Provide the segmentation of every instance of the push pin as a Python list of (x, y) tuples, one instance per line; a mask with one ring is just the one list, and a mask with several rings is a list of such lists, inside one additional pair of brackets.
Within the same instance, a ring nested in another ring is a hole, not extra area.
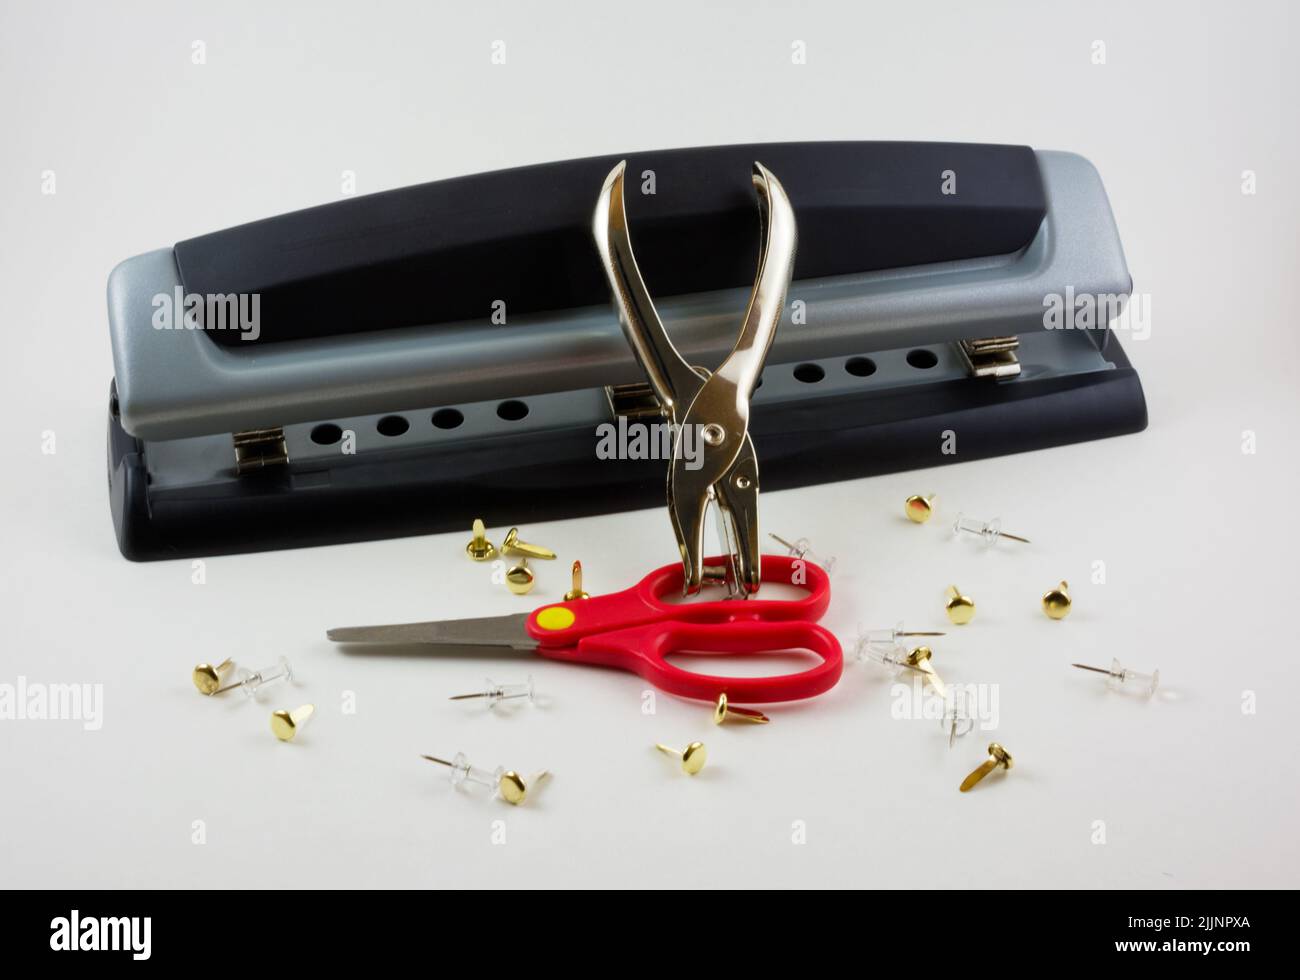
[(974, 726), (974, 721), (969, 712), (965, 697), (955, 691), (950, 697), (946, 698), (944, 715), (941, 721), (941, 729), (948, 734), (949, 747), (952, 748), (957, 737), (961, 737), (973, 730)]
[(1056, 620), (1064, 619), (1071, 612), (1072, 600), (1068, 591), (1068, 583), (1062, 579), (1059, 586), (1046, 592), (1042, 598), (1042, 607), (1045, 614), (1050, 618)]
[(463, 753), (457, 753), (452, 762), (428, 755), (420, 756), (428, 761), (451, 768), (450, 780), (454, 788), (466, 783), (489, 787), (495, 796), (513, 805), (521, 805), (527, 798), (530, 785), (535, 789), (543, 780), (549, 777), (549, 772), (544, 770), (532, 776), (526, 782), (517, 772), (500, 767), (490, 773), (483, 769), (471, 766)]
[(489, 706), (494, 707), (502, 701), (526, 698), (529, 703), (535, 703), (535, 694), (533, 678), (529, 675), (524, 683), (510, 684), (495, 684), (489, 677), (486, 681), (486, 689), (481, 692), (452, 696), (449, 700), (457, 701), (484, 698), (489, 699)]
[(800, 538), (792, 543), (775, 534), (769, 534), (769, 536), (785, 547), (790, 555), (799, 559), (809, 558), (829, 575), (831, 575), (836, 562), (835, 556), (824, 556), (819, 554), (812, 549), (808, 538)]
[(466, 553), (472, 560), (481, 562), (493, 558), (497, 552), (494, 544), (487, 539), (485, 525), (481, 519), (475, 518), (473, 522), (472, 531), (473, 535), (472, 539), (466, 546)]
[(972, 598), (961, 593), (957, 586), (951, 585), (947, 591), (948, 600), (945, 605), (945, 609), (947, 616), (952, 623), (959, 625), (968, 624), (973, 618), (975, 614), (975, 603)]
[(1150, 675), (1123, 667), (1117, 659), (1113, 659), (1110, 670), (1076, 663), (1071, 665), (1077, 668), (1107, 675), (1107, 686), (1113, 690), (1137, 694), (1145, 698), (1150, 698), (1157, 688), (1159, 681), (1159, 671), (1155, 670)]
[(235, 665), (232, 659), (228, 658), (216, 666), (206, 663), (201, 663), (195, 666), (192, 673), (193, 684), (200, 693), (206, 696), (211, 696), (222, 691), (221, 684), (225, 674)]
[(963, 780), (959, 788), (961, 792), (967, 792), (994, 770), (1001, 768), (1008, 770), (1012, 768), (1014, 763), (1013, 759), (1000, 744), (994, 742), (988, 746), (989, 758)]
[(501, 553), (508, 556), (544, 560), (554, 560), (557, 556), (555, 552), (547, 548), (518, 540), (518, 528), (511, 528), (503, 542)]
[(661, 743), (656, 743), (655, 747), (660, 751), (680, 759), (682, 771), (690, 775), (695, 775), (703, 769), (707, 759), (707, 750), (702, 742), (694, 741), (689, 744), (685, 750), (679, 750)]
[(882, 646), (891, 648), (899, 645), (898, 638), (903, 637), (934, 637), (947, 635), (943, 632), (925, 631), (905, 631), (903, 622), (899, 622), (895, 627), (886, 629), (859, 630), (859, 642), (875, 646)]
[(959, 536), (961, 532), (976, 534), (983, 538), (986, 545), (991, 546), (999, 537), (1006, 538), (1026, 544), (1031, 543), (1028, 539), (1001, 530), (1000, 519), (996, 518), (987, 522), (977, 519), (964, 517), (958, 513), (953, 525), (953, 536)]
[(291, 711), (282, 709), (273, 712), (270, 721), (271, 732), (281, 741), (290, 741), (295, 738), (299, 729), (313, 716), (315, 708), (313, 704), (305, 704)]
[(583, 590), (583, 576), (581, 562), (576, 560), (572, 563), (571, 570), (571, 589), (565, 593), (563, 597), (565, 601), (572, 601), (588, 599), (590, 594)]
[(522, 596), (528, 594), (535, 585), (535, 576), (528, 564), (528, 558), (523, 558), (520, 563), (508, 569), (506, 573), (506, 586), (513, 594)]
[(859, 636), (855, 644), (853, 654), (855, 660), (862, 663), (870, 662), (881, 666), (902, 668), (912, 666), (906, 662), (910, 654), (902, 644), (897, 644), (890, 646), (869, 642), (864, 636)]
[(729, 704), (726, 694), (722, 693), (718, 696), (713, 715), (714, 724), (719, 725), (734, 718), (745, 721), (761, 724), (767, 724), (770, 720), (765, 714), (756, 710), (732, 705)]
[(286, 658), (280, 657), (275, 665), (257, 671), (241, 670), (239, 675), (240, 679), (235, 683), (221, 690), (237, 688), (249, 698), (256, 698), (263, 687), (280, 682), (287, 682), (292, 680), (292, 671), (289, 663)]
[(938, 497), (933, 494), (928, 495), (913, 495), (908, 497), (905, 502), (905, 514), (910, 521), (920, 524), (928, 522), (933, 515), (934, 507), (934, 502)]

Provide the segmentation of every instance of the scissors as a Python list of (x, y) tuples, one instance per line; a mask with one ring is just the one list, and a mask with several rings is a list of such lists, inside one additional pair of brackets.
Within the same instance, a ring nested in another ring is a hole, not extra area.
[[(809, 698), (828, 690), (840, 679), (843, 662), (841, 646), (833, 634), (815, 622), (826, 612), (830, 598), (829, 576), (818, 566), (791, 556), (762, 555), (762, 574), (770, 580), (794, 581), (797, 562), (808, 594), (793, 600), (666, 602), (664, 596), (681, 591), (684, 571), (680, 564), (661, 567), (621, 593), (549, 604), (532, 612), (495, 617), (330, 629), (326, 637), (336, 642), (426, 644), (444, 648), (493, 647), (533, 651), (549, 659), (618, 668), (637, 674), (663, 691), (688, 698), (714, 702), (720, 693), (737, 702), (768, 703)], [(761, 677), (735, 677), (695, 673), (673, 665), (667, 658), (678, 653), (712, 655), (772, 653), (806, 649), (820, 658), (820, 662), (800, 672)]]
[[(736, 595), (747, 596), (758, 591), (761, 581), (758, 522), (758, 466), (748, 428), (750, 401), (781, 318), (793, 269), (797, 234), (793, 210), (781, 183), (760, 163), (754, 162), (751, 177), (759, 199), (760, 251), (758, 271), (735, 346), (714, 373), (689, 364), (674, 347), (655, 308), (633, 254), (624, 199), (625, 160), (611, 170), (598, 197), (593, 218), (593, 233), (623, 331), (644, 371), (663, 414), (673, 427), (673, 454), (668, 473), (668, 507), (684, 568), (683, 594), (696, 595), (704, 583), (726, 581)], [(705, 516), (711, 503), (718, 506), (727, 566), (707, 565), (702, 557)], [(703, 459), (682, 459), (684, 430), (697, 434)]]

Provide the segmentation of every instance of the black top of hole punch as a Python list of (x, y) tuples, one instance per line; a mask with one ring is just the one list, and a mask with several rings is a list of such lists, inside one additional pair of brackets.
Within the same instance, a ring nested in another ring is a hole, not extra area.
[[(260, 294), (259, 344), (463, 320), (489, 323), (495, 301), (505, 301), (508, 317), (610, 302), (591, 236), (592, 209), (607, 173), (620, 158), (628, 161), (627, 209), (637, 243), (638, 260), (652, 296), (663, 297), (752, 284), (760, 246), (750, 165), (758, 159), (780, 179), (794, 207), (799, 235), (796, 280), (1014, 253), (1031, 242), (1047, 211), (1036, 155), (1030, 147), (972, 144), (876, 142), (757, 144), (658, 151), (557, 162), (450, 179), (360, 197), (275, 217), (179, 242), (174, 251), (185, 291), (202, 294)], [(205, 334), (217, 343), (240, 345), (240, 332), (212, 330)], [(956, 194), (942, 192), (948, 171), (953, 173)], [(653, 171), (654, 194), (643, 193), (649, 170)]]

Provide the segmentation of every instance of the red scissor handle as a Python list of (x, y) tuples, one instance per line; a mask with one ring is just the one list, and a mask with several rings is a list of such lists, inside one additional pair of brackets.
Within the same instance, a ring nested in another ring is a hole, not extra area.
[[(543, 657), (615, 667), (636, 673), (667, 692), (710, 701), (725, 692), (733, 700), (760, 703), (808, 698), (835, 685), (842, 671), (842, 651), (835, 636), (813, 622), (825, 613), (830, 600), (829, 579), (819, 565), (789, 556), (764, 555), (761, 562), (764, 583), (788, 583), (807, 590), (806, 596), (791, 600), (728, 600), (711, 602), (669, 603), (662, 597), (682, 594), (682, 565), (663, 566), (624, 592), (545, 606), (531, 614), (525, 627)], [(821, 663), (801, 672), (769, 677), (734, 677), (699, 674), (672, 665), (666, 658), (675, 653), (719, 655), (785, 651), (807, 649), (821, 658)]]

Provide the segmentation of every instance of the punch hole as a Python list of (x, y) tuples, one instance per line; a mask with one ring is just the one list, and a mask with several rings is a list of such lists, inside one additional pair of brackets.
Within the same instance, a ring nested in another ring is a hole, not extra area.
[(436, 428), (447, 430), (459, 427), (464, 421), (464, 416), (459, 410), (452, 408), (443, 408), (433, 413), (431, 421)]
[(851, 375), (858, 377), (868, 377), (875, 373), (877, 369), (875, 362), (866, 357), (852, 357), (845, 364), (845, 370)]
[(497, 408), (497, 415), (502, 419), (508, 421), (518, 421), (524, 419), (529, 413), (529, 409), (525, 402), (517, 400), (508, 400), (499, 404)]
[(342, 431), (340, 427), (334, 424), (327, 423), (315, 426), (312, 430), (310, 436), (312, 442), (321, 445), (332, 445), (338, 443), (342, 437)]
[(795, 378), (801, 382), (809, 384), (820, 382), (825, 378), (825, 371), (818, 365), (810, 363), (799, 364), (795, 369), (793, 373)]
[(929, 369), (935, 367), (938, 363), (938, 356), (931, 351), (924, 349), (915, 349), (910, 351), (906, 356), (907, 363), (911, 366), (918, 369)]
[(410, 423), (405, 417), (398, 415), (390, 415), (381, 418), (377, 424), (377, 429), (380, 434), (389, 437), (399, 436), (407, 432), (410, 427)]

